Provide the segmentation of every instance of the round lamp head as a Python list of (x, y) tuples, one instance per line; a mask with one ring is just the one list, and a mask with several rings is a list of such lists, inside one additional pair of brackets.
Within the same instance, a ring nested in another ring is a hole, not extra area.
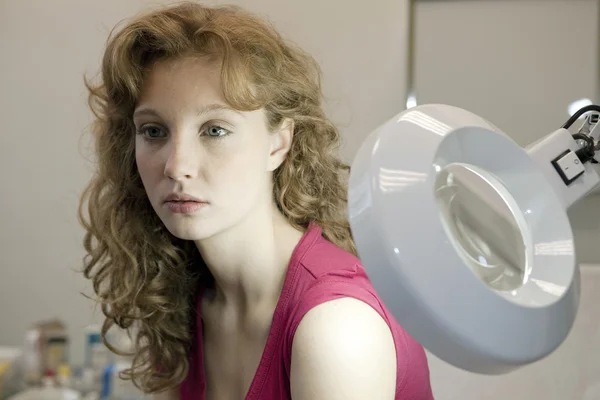
[(401, 113), (378, 128), (365, 140), (352, 165), (349, 187), (349, 211), (351, 227), (360, 257), (373, 284), (389, 310), (410, 335), (436, 356), (462, 369), (488, 374), (503, 373), (538, 360), (555, 350), (569, 333), (577, 311), (579, 296), (579, 277), (575, 259), (572, 230), (564, 207), (546, 177), (526, 151), (484, 119), (459, 108), (442, 105), (422, 105)]

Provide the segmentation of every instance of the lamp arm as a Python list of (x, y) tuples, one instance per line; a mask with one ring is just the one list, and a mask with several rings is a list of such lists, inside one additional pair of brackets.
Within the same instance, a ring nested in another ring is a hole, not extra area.
[[(600, 106), (590, 105), (579, 110), (559, 129), (528, 146), (526, 150), (540, 166), (563, 202), (564, 206), (568, 208), (594, 191), (600, 184), (600, 177), (597, 165), (600, 160)], [(568, 130), (576, 120), (586, 113), (590, 113), (586, 118), (578, 132), (573, 134)]]

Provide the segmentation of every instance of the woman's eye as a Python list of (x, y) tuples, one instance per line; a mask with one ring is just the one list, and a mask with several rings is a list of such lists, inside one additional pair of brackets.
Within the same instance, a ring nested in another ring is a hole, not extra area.
[(146, 126), (141, 128), (138, 132), (146, 137), (150, 139), (156, 139), (164, 137), (165, 135), (164, 131), (159, 127), (150, 125), (151, 126)]
[(206, 135), (212, 137), (223, 137), (229, 134), (231, 132), (230, 131), (224, 128), (217, 125), (211, 125), (206, 128)]

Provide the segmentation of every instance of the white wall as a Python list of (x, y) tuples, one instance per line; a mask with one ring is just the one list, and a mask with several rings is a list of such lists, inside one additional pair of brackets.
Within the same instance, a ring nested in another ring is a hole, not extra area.
[[(82, 328), (91, 321), (91, 304), (78, 293), (89, 287), (82, 277), (72, 270), (81, 267), (82, 250), (81, 246), (82, 230), (76, 221), (76, 208), (79, 195), (90, 175), (90, 169), (83, 156), (89, 157), (87, 126), (90, 121), (83, 83), (83, 73), (96, 74), (107, 33), (118, 21), (159, 2), (139, 0), (53, 0), (1, 0), (0, 7), (0, 171), (2, 190), (0, 215), (0, 345), (18, 345), (27, 326), (34, 321), (57, 316), (68, 324), (73, 341), (72, 352), (74, 362), (82, 361), (83, 339)], [(319, 1), (239, 0), (234, 2), (259, 13), (268, 15), (285, 35), (301, 45), (318, 59), (324, 72), (324, 85), (328, 101), (327, 110), (343, 131), (346, 141), (343, 152), (349, 162), (365, 135), (378, 124), (398, 112), (404, 102), (404, 77), (406, 30), (406, 1), (387, 0), (379, 2), (378, 7), (366, 7), (360, 2), (337, 0)]]
[(468, 109), (488, 119), (522, 145), (527, 145), (561, 126), (569, 117), (567, 107), (571, 102), (580, 98), (597, 99), (598, 55), (598, 0), (487, 0), (483, 1), (463, 0), (427, 1), (417, 0), (415, 24), (415, 87), (418, 103), (447, 103)]
[[(28, 323), (57, 315), (68, 323), (73, 341), (72, 355), (75, 362), (82, 361), (82, 328), (93, 319), (90, 303), (78, 293), (89, 289), (87, 283), (73, 269), (81, 267), (81, 230), (75, 216), (78, 197), (91, 172), (84, 158), (88, 141), (85, 132), (91, 116), (86, 106), (82, 74), (96, 72), (104, 43), (109, 30), (116, 22), (155, 2), (140, 0), (53, 0), (2, 0), (0, 5), (0, 118), (2, 129), (0, 136), (0, 180), (2, 187), (0, 218), (0, 345), (19, 345)], [(340, 0), (317, 1), (236, 0), (252, 10), (269, 15), (283, 32), (314, 54), (323, 66), (329, 113), (342, 129), (346, 139), (343, 155), (349, 161), (367, 132), (404, 107), (407, 4), (405, 0), (378, 0), (377, 7), (359, 2)], [(493, 378), (464, 373), (431, 357), (433, 385), (437, 399), (598, 399), (600, 393), (583, 395), (585, 390), (594, 391), (594, 378), (600, 376), (596, 355), (600, 354), (600, 335), (594, 305), (599, 302), (600, 284), (596, 269), (584, 273), (582, 310), (573, 333), (559, 351), (546, 360), (511, 375)], [(598, 232), (597, 220), (590, 217), (591, 208), (580, 216), (590, 233)], [(447, 31), (428, 39), (429, 43), (440, 43)], [(578, 19), (566, 18), (569, 29), (577, 29)], [(557, 92), (549, 89), (539, 101), (545, 101)], [(594, 239), (589, 239), (587, 247), (599, 247)], [(500, 126), (512, 120), (508, 118), (496, 121)], [(461, 12), (467, 14), (472, 11), (465, 7)], [(571, 57), (575, 64), (580, 57)], [(466, 95), (465, 100), (476, 100)], [(472, 34), (483, 35), (481, 30)], [(445, 65), (441, 63), (433, 71)]]

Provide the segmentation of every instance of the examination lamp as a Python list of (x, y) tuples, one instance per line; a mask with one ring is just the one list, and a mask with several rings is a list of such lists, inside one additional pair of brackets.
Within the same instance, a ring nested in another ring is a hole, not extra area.
[[(567, 209), (592, 191), (600, 182), (594, 166), (600, 158), (598, 150), (600, 106), (591, 105), (580, 109), (559, 129), (524, 149), (488, 121), (468, 111), (448, 105), (429, 104), (411, 108), (397, 115), (372, 132), (364, 142), (352, 164), (349, 186), (349, 218), (359, 255), (373, 284), (387, 307), (407, 332), (433, 354), (458, 368), (485, 374), (500, 374), (534, 362), (553, 352), (564, 340), (572, 327), (579, 304), (580, 280)], [(573, 134), (567, 129), (584, 114), (588, 115), (578, 133)]]

